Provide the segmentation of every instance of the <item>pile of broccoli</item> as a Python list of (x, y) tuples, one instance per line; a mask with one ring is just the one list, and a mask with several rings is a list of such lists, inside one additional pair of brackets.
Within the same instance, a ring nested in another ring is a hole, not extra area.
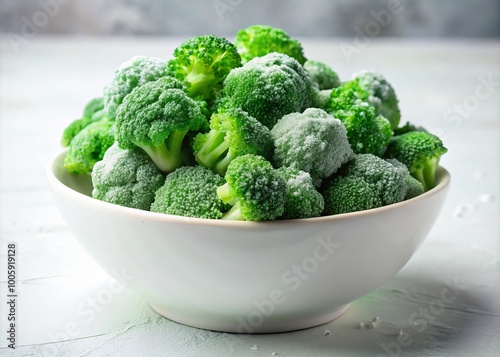
[(436, 186), (436, 174), (440, 157), (448, 151), (438, 137), (411, 123), (400, 125), (401, 115), (395, 91), (386, 78), (376, 71), (360, 71), (343, 83), (336, 72), (327, 64), (305, 57), (301, 43), (280, 29), (262, 25), (255, 25), (238, 31), (234, 44), (225, 38), (209, 35), (191, 38), (176, 48), (170, 60), (135, 56), (120, 66), (100, 97), (89, 100), (80, 119), (72, 122), (63, 132), (61, 144), (68, 149), (63, 166), (72, 174), (90, 175), (93, 185), (92, 197), (111, 203), (162, 214), (211, 219), (259, 221), (318, 217), (371, 209), (411, 199)]

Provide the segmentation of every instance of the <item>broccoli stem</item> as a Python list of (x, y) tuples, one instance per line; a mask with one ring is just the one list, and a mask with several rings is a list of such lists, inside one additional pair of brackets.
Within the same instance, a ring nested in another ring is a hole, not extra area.
[(175, 130), (167, 138), (164, 143), (158, 146), (146, 145), (139, 145), (151, 158), (157, 167), (162, 171), (166, 173), (169, 173), (181, 166), (182, 160), (181, 146), (184, 138), (188, 131), (181, 131)]
[(243, 221), (247, 219), (242, 215), (240, 204), (239, 202), (236, 202), (234, 206), (220, 218), (223, 220), (241, 220)]
[(197, 95), (198, 93), (202, 94), (205, 98), (209, 98), (212, 92), (208, 89), (217, 81), (215, 75), (211, 72), (207, 73), (207, 70), (203, 64), (196, 61), (195, 62), (187, 75), (184, 80), (184, 84), (188, 87), (190, 94), (192, 97)]
[(233, 206), (238, 202), (237, 198), (233, 196), (234, 195), (230, 192), (230, 188), (228, 182), (223, 185), (218, 187), (217, 190), (217, 194), (219, 198), (223, 201), (223, 203), (232, 205)]
[(223, 159), (217, 162), (213, 168), (213, 170), (217, 173), (222, 176), (224, 176), (226, 172), (229, 165), (234, 158), (234, 156), (231, 151), (232, 150), (229, 150)]
[[(226, 132), (222, 131), (215, 130), (211, 130), (207, 135), (207, 139), (196, 155), (199, 161), (208, 168), (214, 168), (217, 162), (221, 160), (221, 156), (227, 151), (229, 147), (229, 143), (225, 139)], [(220, 175), (224, 175), (225, 172)]]
[(435, 157), (428, 160), (424, 166), (424, 167), (418, 170), (414, 170), (411, 172), (412, 176), (416, 178), (417, 180), (421, 182), (424, 187), (424, 190), (427, 191), (435, 187), (435, 179), (436, 173), (439, 163), (440, 157)]

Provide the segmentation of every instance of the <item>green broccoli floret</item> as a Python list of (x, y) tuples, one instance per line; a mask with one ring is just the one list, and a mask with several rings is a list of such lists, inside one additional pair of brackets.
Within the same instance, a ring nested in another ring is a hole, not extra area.
[(156, 212), (181, 216), (211, 219), (217, 219), (221, 218), (224, 211), (224, 205), (217, 195), (217, 188), (225, 184), (225, 179), (210, 170), (199, 166), (185, 166), (178, 169), (168, 175), (163, 186), (156, 192), (154, 201), (151, 206), (151, 211)]
[(286, 55), (277, 53), (272, 53), (261, 57), (256, 57), (241, 67), (231, 71), (224, 83), (224, 93), (227, 98), (226, 105), (240, 108), (269, 128), (273, 127), (276, 122), (285, 114), (301, 111), (310, 106), (313, 89), (312, 82), (303, 68), (296, 60)]
[(417, 126), (409, 122), (406, 122), (406, 124), (395, 129), (394, 130), (394, 136), (396, 136), (404, 134), (408, 132), (419, 131), (423, 131), (427, 132), (428, 131), (424, 128), (420, 126)]
[(324, 208), (324, 201), (322, 195), (318, 192), (313, 183), (311, 176), (306, 172), (287, 167), (282, 167), (277, 170), (281, 176), (287, 181), (286, 192), (286, 197), (285, 201), (284, 212), (281, 218), (286, 219), (290, 219), (307, 218), (320, 216)]
[(86, 105), (84, 109), (82, 118), (75, 120), (67, 126), (63, 132), (61, 140), (61, 147), (67, 147), (75, 136), (82, 130), (87, 126), (94, 122), (101, 120), (104, 114), (103, 107), (104, 109), (103, 98), (101, 97), (91, 99)]
[(363, 101), (368, 103), (376, 109), (376, 113), (388, 119), (391, 124), (391, 129), (397, 128), (400, 120), (400, 111), (396, 94), (393, 88), (390, 84), (380, 73), (374, 71), (366, 70), (353, 74), (353, 80), (344, 84), (345, 87), (352, 88), (356, 93), (357, 97)]
[(301, 44), (297, 40), (293, 39), (283, 30), (263, 25), (254, 25), (244, 29), (240, 30), (236, 36), (235, 44), (241, 56), (243, 62), (245, 63), (256, 57), (261, 57), (273, 52), (282, 53), (294, 58), (302, 65), (306, 62)]
[(332, 215), (360, 211), (375, 208), (382, 206), (382, 202), (377, 191), (374, 187), (361, 177), (353, 175), (353, 176), (338, 177), (329, 182), (322, 191), (325, 203), (324, 215)]
[(274, 127), (271, 131), (275, 144), (274, 160), (278, 167), (285, 166), (308, 172), (317, 185), (321, 179), (328, 177), (337, 171), (340, 166), (353, 158), (354, 154), (348, 141), (346, 129), (342, 123), (321, 109), (310, 108), (301, 113), (294, 113), (284, 116)]
[(64, 161), (64, 166), (68, 172), (79, 174), (83, 174), (91, 172), (96, 162), (102, 160), (105, 152), (115, 141), (115, 127), (113, 121), (104, 118), (87, 126), (76, 135), (71, 142)]
[(387, 159), (386, 161), (390, 163), (404, 174), (405, 184), (406, 182), (407, 189), (404, 200), (406, 200), (420, 195), (425, 192), (424, 188), (421, 182), (414, 178), (410, 173), (408, 169), (405, 164), (401, 163), (398, 159)]
[(230, 210), (223, 215), (222, 219), (229, 220), (245, 220), (252, 221), (273, 220), (282, 215), (284, 208), (286, 192), (286, 182), (267, 160), (259, 156), (248, 154), (239, 157), (233, 160), (228, 167), (225, 177), (227, 183), (221, 186), (216, 190), (219, 197), (224, 203), (233, 206)]
[(221, 109), (218, 113), (212, 115), (210, 122), (210, 132), (198, 134), (194, 140), (194, 149), (196, 160), (203, 166), (211, 169), (220, 175), (224, 176), (228, 166), (232, 160), (239, 156), (247, 154), (252, 154), (262, 156), (267, 159), (271, 159), (274, 145), (270, 130), (255, 119), (239, 108)]
[(188, 96), (185, 88), (177, 79), (170, 77), (165, 77), (156, 81), (147, 83), (134, 89), (130, 94), (126, 96), (122, 104), (118, 108), (116, 118), (116, 138), (121, 148), (141, 147), (151, 158), (162, 172), (171, 172), (182, 165), (182, 144), (187, 132), (208, 128), (208, 123), (206, 119), (202, 105)]
[(140, 148), (126, 149), (121, 149), (116, 143), (106, 151), (102, 160), (96, 163), (91, 173), (93, 186), (92, 196), (97, 199), (111, 203), (123, 206), (145, 210), (149, 210), (150, 206), (154, 199), (155, 192), (161, 187), (164, 181), (164, 177), (160, 171), (146, 154)]
[(385, 150), (389, 141), (393, 134), (388, 120), (382, 116), (376, 116), (374, 108), (365, 103), (353, 105), (346, 110), (337, 110), (334, 116), (338, 119), (345, 125), (347, 132), (347, 137), (355, 154), (363, 154), (368, 153), (381, 156)]
[(335, 88), (330, 92), (330, 96), (327, 101), (325, 105), (325, 111), (336, 117), (337, 112), (342, 111), (348, 111), (351, 107), (355, 105), (359, 105), (364, 104), (362, 100), (358, 98), (356, 91), (348, 86), (342, 85), (341, 87)]
[(435, 135), (421, 131), (413, 131), (392, 138), (389, 143), (384, 157), (390, 158), (394, 158), (406, 165), (413, 177), (423, 184), (425, 191), (429, 190), (435, 186), (435, 181), (436, 171), (439, 164), (440, 157), (448, 151), (444, 146), (442, 141)]
[(329, 89), (325, 90), (313, 90), (313, 93), (311, 99), (312, 102), (311, 105), (313, 107), (325, 110), (327, 110), (327, 106), (330, 99), (331, 94), (333, 90), (332, 89)]
[(359, 177), (366, 181), (377, 194), (382, 205), (387, 205), (399, 202), (404, 200), (407, 189), (403, 173), (388, 162), (378, 157), (371, 154), (359, 154), (341, 169), (340, 176), (348, 177), (351, 176)]
[(182, 82), (189, 89), (189, 95), (193, 98), (201, 97), (206, 100), (210, 100), (214, 98), (214, 92), (222, 88), (223, 81), (232, 69), (241, 66), (241, 58), (234, 45), (226, 39), (212, 35), (193, 37), (182, 44), (174, 50), (173, 58), (168, 63), (168, 73)]
[(332, 70), (329, 66), (321, 62), (312, 60), (307, 60), (304, 65), (304, 68), (313, 82), (317, 84), (319, 90), (323, 90), (332, 89), (340, 86), (341, 84), (338, 74)]
[(162, 77), (167, 76), (167, 63), (162, 60), (153, 57), (135, 56), (120, 66), (115, 72), (114, 77), (110, 83), (104, 88), (104, 103), (106, 112), (110, 118), (115, 118), (117, 108), (128, 94), (135, 88), (149, 82), (154, 81)]

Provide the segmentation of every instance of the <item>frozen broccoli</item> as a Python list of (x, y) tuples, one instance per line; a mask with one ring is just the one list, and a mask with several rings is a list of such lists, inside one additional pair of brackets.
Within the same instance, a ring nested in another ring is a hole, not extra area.
[(273, 52), (282, 53), (294, 58), (302, 65), (306, 62), (300, 42), (291, 38), (286, 32), (280, 29), (262, 25), (254, 25), (244, 29), (240, 30), (236, 36), (235, 44), (239, 52), (244, 63), (245, 63), (256, 57), (261, 57)]
[(61, 144), (63, 147), (67, 147), (75, 136), (82, 130), (87, 126), (94, 122), (101, 120), (104, 115), (103, 107), (104, 109), (103, 98), (101, 97), (98, 98), (95, 98), (89, 101), (85, 107), (82, 118), (73, 121), (69, 126), (64, 129), (61, 140)]
[(380, 73), (374, 71), (366, 70), (354, 74), (352, 80), (344, 84), (345, 87), (352, 88), (355, 92), (357, 97), (363, 101), (368, 103), (375, 108), (378, 115), (381, 115), (387, 119), (391, 125), (391, 129), (397, 128), (400, 120), (400, 111), (396, 94), (393, 88), (390, 84)]
[(274, 145), (270, 130), (255, 119), (239, 108), (229, 108), (227, 109), (222, 109), (217, 113), (213, 114), (210, 121), (210, 126), (211, 130), (207, 133), (201, 133), (196, 136), (193, 147), (194, 149), (196, 160), (203, 166), (211, 169), (222, 176), (224, 176), (228, 166), (232, 160), (239, 156), (247, 154), (252, 154), (262, 156), (267, 159), (271, 159)]
[(317, 84), (319, 90), (323, 90), (332, 89), (340, 86), (341, 84), (340, 80), (336, 72), (335, 72), (327, 65), (321, 62), (312, 60), (307, 60), (304, 65), (304, 68), (313, 82)]
[(310, 106), (313, 89), (312, 82), (303, 68), (296, 60), (286, 55), (277, 53), (272, 53), (261, 57), (257, 57), (248, 62), (244, 66), (232, 70), (224, 82), (224, 93), (227, 98), (226, 105), (240, 108), (269, 128), (273, 127), (276, 121), (286, 114), (301, 111)]
[(106, 151), (102, 160), (96, 163), (91, 173), (93, 186), (92, 196), (97, 199), (111, 203), (123, 206), (145, 210), (149, 210), (150, 206), (154, 199), (155, 191), (161, 187), (164, 181), (163, 175), (146, 154), (138, 148), (128, 149), (121, 149), (116, 143)]
[(405, 196), (405, 200), (418, 196), (425, 192), (424, 188), (421, 182), (414, 178), (410, 173), (406, 165), (402, 163), (396, 159), (387, 159), (386, 161), (390, 163), (404, 174), (404, 178), (407, 188)]
[(115, 141), (114, 133), (115, 131), (114, 122), (105, 118), (87, 126), (78, 133), (69, 144), (69, 148), (64, 161), (64, 166), (68, 172), (79, 174), (83, 174), (91, 172), (96, 162), (102, 159), (106, 151)]
[(413, 131), (392, 138), (389, 143), (384, 157), (390, 158), (394, 158), (406, 165), (413, 177), (423, 184), (425, 191), (429, 190), (435, 186), (435, 181), (436, 171), (439, 164), (440, 157), (448, 151), (444, 146), (442, 141), (435, 135), (422, 131)]
[(374, 187), (361, 177), (353, 175), (354, 176), (341, 176), (328, 183), (322, 192), (325, 202), (324, 215), (332, 215), (360, 211), (375, 208), (382, 206), (382, 202), (377, 191)]
[(210, 100), (214, 98), (214, 92), (222, 88), (223, 81), (232, 69), (241, 66), (241, 59), (234, 45), (226, 39), (212, 35), (206, 35), (192, 38), (180, 45), (174, 52), (174, 56), (168, 63), (168, 73), (182, 82), (189, 89), (189, 94), (192, 98), (196, 98), (200, 97), (206, 100)]
[(225, 177), (227, 183), (217, 188), (217, 193), (219, 197), (224, 203), (233, 206), (230, 210), (223, 215), (222, 219), (231, 220), (246, 220), (251, 221), (274, 220), (283, 214), (286, 194), (286, 182), (267, 160), (259, 156), (249, 154), (238, 157), (229, 164)]
[(199, 166), (184, 166), (176, 170), (168, 175), (163, 186), (157, 190), (154, 201), (151, 206), (151, 211), (156, 212), (181, 216), (211, 219), (217, 219), (221, 218), (224, 211), (224, 205), (217, 195), (217, 188), (225, 184), (225, 179), (210, 170)]
[(116, 118), (116, 138), (121, 148), (141, 147), (152, 159), (155, 164), (164, 172), (171, 172), (182, 165), (182, 147), (184, 138), (189, 131), (195, 131), (208, 128), (208, 123), (201, 102), (194, 100), (187, 95), (185, 87), (177, 80), (171, 77), (164, 77), (156, 81), (147, 83), (134, 89), (130, 94), (126, 96), (122, 104), (118, 108)]
[(354, 154), (348, 141), (345, 127), (339, 120), (334, 118), (321, 109), (310, 108), (301, 113), (293, 113), (285, 116), (272, 128), (271, 133), (275, 142), (275, 148), (274, 159), (278, 167), (285, 166), (308, 172), (316, 184), (323, 179), (335, 173), (340, 166), (353, 158)]
[(406, 124), (395, 129), (394, 130), (394, 136), (396, 136), (404, 134), (408, 132), (419, 131), (423, 131), (427, 132), (428, 131), (424, 128), (420, 126), (417, 126), (409, 122), (406, 123)]
[(317, 108), (325, 110), (327, 109), (328, 102), (329, 102), (332, 91), (332, 89), (329, 89), (325, 90), (313, 90), (311, 101), (312, 101), (311, 106)]
[(158, 79), (167, 75), (167, 63), (159, 59), (150, 57), (139, 56), (135, 56), (120, 66), (115, 72), (114, 77), (110, 83), (104, 88), (104, 103), (106, 112), (110, 118), (115, 118), (117, 107), (121, 104), (125, 97), (135, 88), (144, 84)]
[(317, 191), (309, 174), (303, 171), (287, 167), (282, 167), (278, 169), (279, 174), (287, 181), (286, 190), (286, 197), (285, 201), (284, 212), (281, 218), (286, 219), (308, 218), (320, 216), (324, 208), (324, 201), (322, 195)]

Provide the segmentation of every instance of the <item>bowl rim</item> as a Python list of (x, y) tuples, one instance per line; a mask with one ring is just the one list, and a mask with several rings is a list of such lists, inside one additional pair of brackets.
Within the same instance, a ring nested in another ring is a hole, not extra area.
[[(68, 147), (52, 155), (46, 166), (46, 176), (53, 191), (58, 190), (62, 192), (70, 197), (88, 204), (128, 216), (133, 216), (141, 219), (145, 221), (167, 222), (179, 224), (193, 224), (209, 226), (246, 228), (251, 228), (282, 225), (298, 224), (303, 225), (324, 222), (341, 220), (371, 215), (414, 204), (431, 196), (435, 195), (444, 190), (450, 185), (451, 179), (450, 173), (444, 167), (439, 166), (437, 172), (437, 185), (430, 190), (416, 197), (407, 200), (376, 208), (366, 210), (347, 213), (309, 218), (267, 221), (237, 221), (188, 217), (159, 213), (122, 206), (93, 198), (77, 191), (62, 183), (56, 176), (54, 172), (55, 166), (59, 159), (67, 154)], [(67, 172), (68, 175), (78, 175)]]

